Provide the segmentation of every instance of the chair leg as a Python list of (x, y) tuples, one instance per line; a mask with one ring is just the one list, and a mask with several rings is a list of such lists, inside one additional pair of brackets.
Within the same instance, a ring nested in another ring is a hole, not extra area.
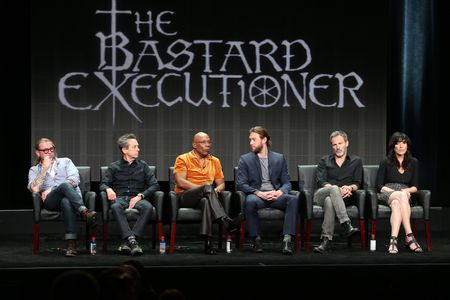
[[(158, 221), (157, 225), (158, 241), (161, 241), (163, 236), (163, 226), (162, 221)], [(156, 247), (156, 241), (154, 237), (153, 242), (153, 249), (157, 248)]]
[(412, 219), (412, 229), (414, 236), (417, 236), (417, 226), (416, 219)]
[(221, 249), (222, 249), (223, 239), (224, 229), (223, 231), (223, 226), (222, 222), (219, 222), (218, 227), (219, 225), (218, 232), (218, 248)]
[(426, 234), (427, 246), (428, 252), (431, 252), (432, 250), (431, 230), (430, 224), (430, 220), (425, 220), (425, 228)]
[(163, 225), (162, 221), (158, 221), (158, 240), (160, 241), (162, 239), (163, 233)]
[(108, 234), (109, 229), (108, 227), (108, 223), (104, 223), (103, 226), (102, 230), (103, 232), (102, 231), (103, 237), (103, 252), (106, 253), (107, 251), (108, 236), (109, 232)]
[(39, 240), (40, 236), (39, 235), (40, 229), (40, 225), (39, 223), (35, 223), (34, 225), (34, 229), (33, 246), (33, 255), (37, 254), (37, 252), (39, 248)]
[(298, 251), (299, 250), (301, 245), (300, 246), (299, 235), (299, 229), (298, 231), (299, 225), (299, 219), (297, 216), (296, 220), (296, 224), (295, 241), (295, 251)]
[(243, 245), (245, 236), (245, 220), (241, 220), (240, 225), (240, 230), (239, 245), (239, 249), (242, 253), (243, 249)]
[(372, 219), (371, 222), (371, 238), (374, 239), (376, 238), (376, 219)]
[(301, 247), (304, 248), (305, 248), (305, 228), (304, 223), (305, 221), (302, 217), (300, 220), (300, 227), (301, 243)]
[(305, 246), (306, 252), (309, 252), (310, 250), (310, 242), (311, 226), (311, 219), (307, 219), (306, 222), (306, 241)]
[[(152, 222), (152, 249), (156, 249), (156, 235), (157, 227), (158, 227), (156, 223), (154, 222)], [(159, 233), (158, 236), (159, 238)]]
[(360, 231), (361, 247), (364, 252), (366, 249), (365, 229), (365, 221), (364, 219), (360, 219), (359, 221), (360, 227)]
[(172, 221), (171, 224), (170, 239), (170, 243), (169, 247), (170, 253), (173, 253), (174, 251), (174, 246), (176, 231), (176, 221)]

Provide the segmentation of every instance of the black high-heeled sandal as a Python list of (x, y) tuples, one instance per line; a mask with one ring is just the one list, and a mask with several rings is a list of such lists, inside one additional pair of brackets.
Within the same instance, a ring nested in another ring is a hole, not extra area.
[(396, 254), (398, 253), (398, 249), (397, 244), (398, 238), (396, 236), (392, 236), (391, 235), (390, 240), (388, 247), (388, 253), (391, 254)]
[[(406, 234), (405, 245), (410, 251), (417, 253), (421, 253), (424, 251), (418, 243), (413, 234), (414, 233), (408, 233), (410, 234)], [(415, 248), (411, 248), (411, 245), (415, 244)], [(409, 242), (408, 240), (407, 242), (407, 238), (410, 238)]]

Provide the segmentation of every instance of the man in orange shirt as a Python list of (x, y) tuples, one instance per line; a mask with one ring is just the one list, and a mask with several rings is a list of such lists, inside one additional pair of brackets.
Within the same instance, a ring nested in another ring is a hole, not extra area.
[(189, 152), (179, 155), (176, 159), (174, 167), (174, 174), (176, 183), (175, 190), (179, 198), (180, 203), (180, 207), (201, 208), (202, 212), (202, 218), (200, 234), (205, 237), (205, 254), (216, 254), (211, 242), (212, 234), (212, 222), (217, 219), (221, 219), (227, 226), (229, 231), (235, 231), (239, 222), (238, 217), (234, 220), (227, 216), (218, 198), (218, 194), (225, 189), (224, 177), (221, 165), (220, 160), (209, 153), (211, 146), (211, 142), (207, 133), (201, 132), (194, 135), (192, 146), (193, 150)]

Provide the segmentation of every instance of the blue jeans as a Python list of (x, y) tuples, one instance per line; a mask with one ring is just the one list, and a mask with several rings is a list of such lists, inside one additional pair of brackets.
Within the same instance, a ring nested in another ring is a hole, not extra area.
[(77, 216), (80, 212), (86, 208), (80, 195), (72, 184), (64, 182), (50, 192), (44, 202), (43, 207), (44, 208), (50, 211), (62, 211), (65, 227), (65, 239), (77, 239), (76, 228), (76, 222)]
[(266, 201), (262, 199), (254, 194), (250, 194), (246, 196), (245, 209), (245, 213), (248, 232), (250, 237), (260, 236), (261, 232), (261, 227), (259, 218), (258, 214), (258, 210), (266, 207), (278, 209), (283, 210), (285, 213), (283, 227), (283, 235), (289, 234), (290, 235), (295, 235), (296, 231), (296, 223), (298, 212), (298, 197), (294, 196), (295, 195), (284, 194), (275, 201)]
[(116, 198), (115, 202), (111, 206), (112, 213), (115, 219), (118, 223), (121, 234), (122, 239), (126, 239), (130, 236), (143, 236), (144, 230), (146, 225), (150, 219), (153, 211), (153, 207), (149, 201), (143, 199), (137, 202), (134, 208), (139, 211), (139, 216), (132, 229), (130, 227), (126, 216), (125, 211), (129, 206), (129, 204), (131, 197), (127, 196), (122, 196)]

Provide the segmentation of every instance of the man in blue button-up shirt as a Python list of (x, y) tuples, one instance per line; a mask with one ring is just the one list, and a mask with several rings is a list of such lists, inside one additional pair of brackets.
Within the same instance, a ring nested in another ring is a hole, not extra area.
[(68, 242), (68, 246), (66, 252), (66, 256), (76, 256), (76, 218), (78, 214), (85, 218), (89, 226), (94, 226), (96, 219), (96, 212), (88, 209), (83, 202), (79, 185), (80, 179), (78, 170), (70, 158), (58, 158), (53, 141), (47, 138), (41, 138), (35, 143), (36, 164), (29, 169), (28, 180), (28, 189), (34, 193), (40, 193), (44, 208), (50, 211), (62, 211), (63, 213), (66, 233), (65, 238)]

